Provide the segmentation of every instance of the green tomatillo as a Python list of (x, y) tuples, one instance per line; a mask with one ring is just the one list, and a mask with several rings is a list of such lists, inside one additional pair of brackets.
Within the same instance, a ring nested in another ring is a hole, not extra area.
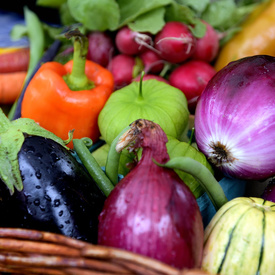
[(98, 122), (101, 135), (108, 145), (110, 144), (121, 131), (124, 128), (135, 120), (141, 118), (151, 120), (160, 125), (167, 135), (178, 139), (183, 140), (188, 126), (189, 114), (186, 97), (180, 90), (165, 83), (153, 79), (142, 81), (142, 76), (140, 82), (133, 82), (129, 85), (113, 93), (108, 100), (99, 115)]

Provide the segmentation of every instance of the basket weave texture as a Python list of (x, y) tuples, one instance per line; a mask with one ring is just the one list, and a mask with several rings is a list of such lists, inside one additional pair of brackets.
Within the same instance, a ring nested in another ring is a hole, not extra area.
[(208, 274), (201, 270), (179, 270), (153, 259), (147, 257), (123, 250), (91, 244), (58, 234), (34, 230), (14, 228), (0, 228), (0, 272), (14, 274), (51, 274), (56, 275), (71, 274), (75, 275), (122, 274), (139, 274), (154, 275), (158, 274), (169, 275), (204, 275)]

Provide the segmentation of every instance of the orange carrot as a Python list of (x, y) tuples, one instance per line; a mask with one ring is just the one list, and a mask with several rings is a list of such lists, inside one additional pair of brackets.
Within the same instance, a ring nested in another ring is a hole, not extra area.
[(10, 104), (14, 103), (17, 98), (20, 94), (21, 90), (22, 90), (25, 78), (28, 72), (24, 71), (19, 71), (21, 72), (5, 73), (1, 73), (0, 76), (0, 104)]

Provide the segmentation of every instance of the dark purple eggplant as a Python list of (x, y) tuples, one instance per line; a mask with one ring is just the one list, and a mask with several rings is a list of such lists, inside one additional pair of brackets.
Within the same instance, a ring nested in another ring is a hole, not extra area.
[(98, 216), (102, 209), (106, 197), (97, 186), (92, 178), (87, 171), (65, 147), (50, 139), (38, 136), (27, 136), (24, 141), (18, 155), (19, 168), (23, 184), (23, 191), (15, 190), (11, 196), (4, 182), (1, 182), (1, 195), (2, 199), (1, 204), (2, 214), (0, 226), (25, 228), (42, 230), (61, 234), (93, 243), (97, 243), (97, 238)]

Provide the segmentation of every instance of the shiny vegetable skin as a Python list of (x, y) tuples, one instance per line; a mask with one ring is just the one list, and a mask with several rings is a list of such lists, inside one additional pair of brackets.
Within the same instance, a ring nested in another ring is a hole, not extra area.
[[(95, 62), (86, 59), (88, 48), (88, 38), (77, 29), (66, 34), (70, 39), (74, 39), (74, 52), (73, 59), (69, 61), (64, 65), (54, 61), (43, 64), (34, 76), (26, 89), (22, 103), (21, 115), (25, 118), (30, 118), (36, 121), (41, 126), (64, 140), (68, 139), (68, 132), (74, 129), (74, 138), (78, 138), (89, 137), (95, 142), (99, 139), (100, 135), (97, 122), (99, 114), (114, 89), (114, 82), (112, 73)], [(72, 142), (66, 146), (72, 148)]]
[(256, 275), (273, 275), (275, 267), (274, 260), (274, 253), (275, 235), (274, 226), (275, 220), (274, 203), (260, 198), (252, 197), (238, 197), (223, 205), (213, 218), (205, 230), (204, 245), (204, 252), (202, 265), (202, 269), (212, 274), (229, 275), (235, 274)]
[(154, 163), (153, 160), (163, 164), (169, 160), (166, 146), (167, 136), (158, 124), (144, 119), (138, 119), (130, 125), (130, 130), (121, 136), (116, 146), (118, 151), (134, 141), (134, 145), (127, 148), (131, 152), (138, 148), (142, 148), (142, 156), (137, 164), (114, 188), (106, 200), (102, 211), (99, 217), (99, 227), (98, 244), (106, 246), (115, 247), (144, 255), (158, 260), (180, 269), (187, 268), (199, 268), (201, 263), (203, 243), (203, 227), (201, 214), (195, 198), (190, 190), (179, 177), (173, 169), (162, 167)]
[(19, 165), (24, 187), (21, 192), (16, 190), (12, 196), (7, 196), (7, 191), (4, 184), (1, 186), (3, 198), (7, 198), (1, 205), (5, 210), (1, 219), (1, 226), (25, 228), (35, 229), (59, 233), (96, 244), (97, 236), (98, 216), (103, 207), (105, 197), (88, 173), (67, 149), (52, 140), (36, 136), (28, 136), (25, 140), (21, 149), (18, 155)]
[(256, 55), (268, 55), (275, 56), (275, 46), (274, 48), (275, 40), (275, 0), (271, 0), (269, 1), (265, 1), (254, 10), (241, 27), (241, 31), (234, 36), (228, 43), (224, 45), (220, 52), (215, 64), (216, 70), (220, 70), (224, 67), (230, 62), (244, 57)]

